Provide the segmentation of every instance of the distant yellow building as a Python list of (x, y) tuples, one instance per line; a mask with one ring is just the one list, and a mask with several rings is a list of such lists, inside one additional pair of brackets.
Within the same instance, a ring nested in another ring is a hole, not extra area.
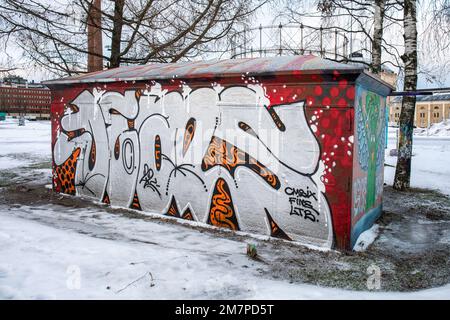
[[(417, 96), (416, 101), (415, 115), (414, 118), (416, 127), (424, 128), (428, 127), (432, 124), (442, 122), (443, 120), (450, 119), (450, 94), (435, 94), (437, 95), (423, 96)], [(388, 103), (389, 109), (389, 123), (392, 125), (398, 125), (401, 109), (402, 101), (402, 97), (396, 97), (391, 99)]]

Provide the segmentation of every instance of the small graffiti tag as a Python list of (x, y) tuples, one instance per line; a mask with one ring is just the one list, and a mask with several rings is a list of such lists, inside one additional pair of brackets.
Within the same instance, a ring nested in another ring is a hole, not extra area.
[(295, 188), (287, 187), (284, 192), (289, 196), (288, 200), (290, 204), (290, 215), (297, 215), (313, 222), (319, 222), (318, 217), (319, 213), (313, 206), (311, 200), (313, 199), (317, 202), (317, 197), (315, 192), (312, 192), (307, 186), (306, 190), (299, 188)]
[(157, 181), (157, 177), (154, 177), (154, 172), (152, 168), (151, 168), (146, 164), (144, 164), (143, 176), (142, 177), (139, 182), (140, 184), (143, 183), (143, 187), (144, 189), (149, 188), (153, 190), (155, 192), (161, 197), (160, 191), (158, 189), (160, 186)]

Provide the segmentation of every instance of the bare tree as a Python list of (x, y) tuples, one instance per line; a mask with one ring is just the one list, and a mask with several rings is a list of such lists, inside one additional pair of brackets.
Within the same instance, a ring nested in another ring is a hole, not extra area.
[[(393, 188), (399, 190), (405, 190), (410, 187), (412, 144), (414, 117), (416, 98), (414, 94), (403, 98), (402, 107), (400, 115), (399, 134), (399, 144), (398, 157)], [(404, 0), (404, 34), (405, 52), (402, 57), (405, 67), (404, 91), (415, 91), (417, 88), (417, 23), (416, 0)]]
[[(360, 45), (356, 50), (367, 54), (371, 57), (369, 61), (362, 61), (358, 60), (358, 62), (365, 64), (375, 73), (380, 73), (383, 64), (389, 64), (400, 69), (401, 65), (400, 55), (396, 46), (392, 42), (384, 40), (383, 33), (384, 29), (394, 25), (398, 25), (400, 21), (396, 16), (401, 4), (396, 0), (368, 0), (364, 1), (344, 0), (318, 0), (317, 4), (317, 8), (328, 21), (335, 24), (340, 23), (337, 21), (349, 21), (348, 32), (351, 38), (350, 42), (351, 51), (355, 51), (355, 46), (352, 43), (353, 37), (361, 37), (366, 42), (364, 46)], [(383, 52), (387, 55), (386, 59), (382, 61), (382, 55)], [(352, 56), (348, 59), (352, 62)]]
[(8, 68), (0, 66), (0, 73), (8, 73), (13, 71), (17, 69), (15, 68)]
[[(96, 27), (100, 28), (103, 35), (104, 43), (109, 45), (100, 53), (94, 53), (102, 59), (108, 67), (115, 67), (125, 64), (141, 64), (151, 62), (171, 62), (199, 57), (206, 57), (210, 51), (226, 51), (224, 37), (239, 25), (246, 24), (257, 9), (269, 0), (117, 0), (115, 1), (103, 1), (101, 11), (101, 25)], [(6, 41), (12, 41), (21, 48), (26, 58), (35, 65), (61, 75), (80, 73), (85, 72), (88, 50), (86, 34), (88, 26), (94, 23), (89, 17), (92, 0), (58, 0), (50, 1), (28, 0), (0, 0), (0, 18), (3, 26), (0, 31), (0, 38)]]
[(423, 1), (417, 4), (421, 4), (420, 13), (418, 11), (418, 29), (422, 31), (418, 33), (418, 58), (419, 62), (418, 69), (418, 74), (429, 83), (435, 83), (442, 87), (450, 71), (450, 0), (435, 0), (433, 1)]
[[(380, 73), (382, 65), (390, 65), (396, 68), (402, 68), (402, 63), (398, 46), (394, 43), (386, 40), (383, 36), (383, 31), (395, 27), (400, 27), (401, 20), (398, 19), (398, 12), (402, 7), (398, 0), (305, 0), (311, 7), (316, 6), (316, 11), (306, 10), (297, 2), (286, 1), (284, 7), (280, 10), (280, 14), (287, 16), (290, 22), (300, 23), (314, 19), (321, 19), (320, 23), (325, 28), (332, 28), (345, 33), (349, 37), (350, 56), (347, 57), (347, 61), (360, 63), (366, 66), (376, 73)], [(365, 58), (361, 59), (352, 55), (353, 52), (358, 52), (364, 54)]]
[(378, 74), (381, 72), (382, 58), (382, 50), (383, 28), (383, 24), (385, 12), (385, 0), (374, 0), (374, 22), (372, 42), (372, 55), (371, 68), (372, 72)]

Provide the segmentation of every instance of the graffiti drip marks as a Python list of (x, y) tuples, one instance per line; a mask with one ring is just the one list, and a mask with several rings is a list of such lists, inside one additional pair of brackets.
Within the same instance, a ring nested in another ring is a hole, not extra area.
[(236, 216), (235, 210), (231, 196), (230, 190), (227, 184), (224, 179), (220, 178), (216, 182), (212, 197), (207, 223), (219, 227), (224, 227), (233, 230), (239, 230), (239, 225)]
[(279, 178), (266, 167), (257, 160), (235, 146), (220, 138), (213, 136), (207, 150), (202, 162), (202, 170), (206, 171), (218, 165), (224, 167), (234, 179), (235, 172), (238, 167), (241, 166), (247, 167), (257, 174), (268, 184), (275, 189), (279, 189), (281, 184), (280, 183)]
[(270, 229), (270, 236), (279, 238), (287, 240), (292, 241), (292, 240), (276, 223), (272, 217), (269, 212), (266, 208), (264, 208), (268, 222)]
[(56, 172), (57, 176), (60, 186), (60, 192), (72, 195), (76, 194), (75, 182), (75, 178), (76, 166), (81, 150), (80, 148), (76, 148), (72, 153), (68, 159), (65, 162), (58, 166), (56, 166)]

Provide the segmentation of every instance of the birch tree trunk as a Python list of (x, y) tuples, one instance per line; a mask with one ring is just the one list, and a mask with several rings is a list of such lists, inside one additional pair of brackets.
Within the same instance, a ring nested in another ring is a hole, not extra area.
[(372, 56), (371, 69), (373, 73), (378, 74), (381, 72), (381, 62), (383, 29), (384, 16), (385, 12), (385, 0), (375, 0), (374, 15), (374, 27), (372, 43)]
[[(398, 157), (393, 187), (397, 190), (405, 190), (410, 187), (411, 165), (413, 129), (414, 125), (414, 116), (416, 96), (405, 96), (403, 99), (400, 117), (399, 132), (399, 144)], [(416, 12), (416, 0), (404, 0), (404, 36), (405, 52), (401, 57), (405, 66), (405, 70), (404, 91), (415, 91), (417, 87), (417, 29), (416, 25), (417, 21)]]

